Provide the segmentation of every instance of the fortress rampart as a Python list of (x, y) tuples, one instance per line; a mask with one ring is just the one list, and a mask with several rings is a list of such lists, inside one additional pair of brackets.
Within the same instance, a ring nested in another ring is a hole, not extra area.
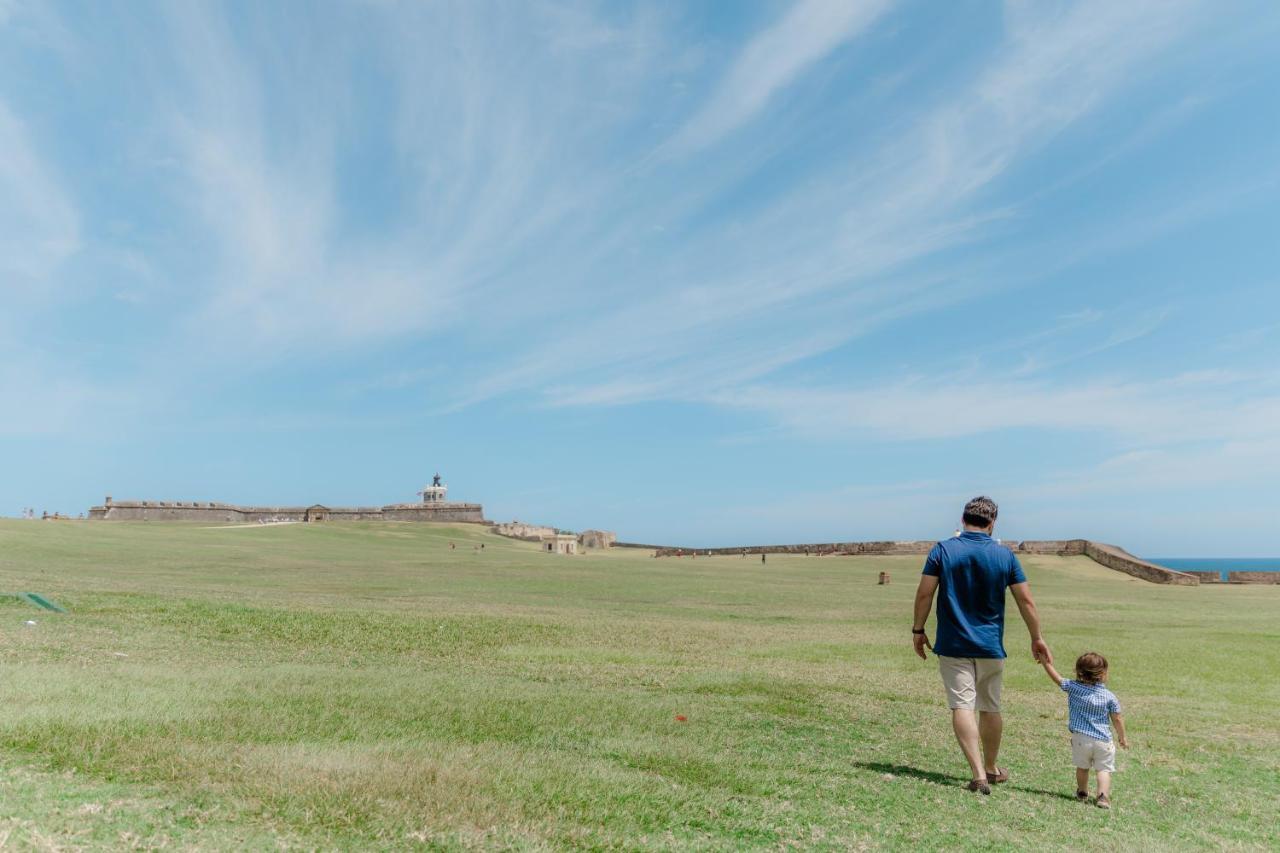
[(609, 531), (591, 529), (586, 530), (579, 534), (579, 542), (582, 547), (593, 549), (608, 549), (614, 547), (616, 543), (616, 533)]
[(214, 502), (108, 501), (89, 510), (88, 518), (94, 520), (189, 521), (219, 523), (358, 521), (362, 520), (485, 523), (482, 504), (449, 502), (392, 504), (380, 507), (330, 507), (318, 504), (307, 507), (242, 506)]
[(1280, 584), (1280, 572), (1233, 571), (1227, 571), (1227, 583), (1250, 584)]
[(1188, 573), (1171, 570), (1143, 560), (1116, 546), (1085, 540), (1084, 545), (1084, 554), (1099, 564), (1151, 582), (1182, 585), (1199, 585), (1201, 579)]
[(525, 541), (540, 542), (546, 539), (555, 537), (558, 529), (550, 526), (533, 524), (517, 521), (496, 524), (491, 528), (491, 532), (505, 537), (519, 539)]
[[(882, 541), (815, 543), (755, 546), (731, 548), (682, 548), (667, 546), (647, 546), (619, 543), (622, 547), (645, 547), (654, 548), (660, 556), (675, 556), (679, 554), (718, 555), (737, 556), (743, 553), (754, 554), (768, 553), (785, 554), (834, 555), (891, 555), (895, 554), (914, 555), (927, 555), (936, 542), (932, 540), (908, 540), (904, 541)], [(1019, 553), (1071, 556), (1085, 554), (1086, 540), (1029, 540), (1024, 542), (1004, 542), (1006, 546)]]
[[(744, 553), (755, 554), (855, 555), (862, 554), (927, 554), (935, 542), (929, 541), (873, 541), (866, 542), (811, 543), (803, 544), (773, 545), (727, 548), (685, 548), (660, 546), (655, 549), (659, 557), (686, 555), (702, 555), (738, 556)], [(622, 547), (644, 547), (621, 542)]]
[[(515, 521), (497, 524), (489, 528), (491, 532), (505, 537), (543, 544), (558, 543), (563, 546), (566, 540), (575, 538), (572, 534), (561, 531), (554, 527)], [(590, 529), (576, 535), (576, 546), (572, 551), (560, 551), (560, 553), (576, 553), (576, 548), (606, 550), (616, 545), (616, 533), (609, 531)]]
[[(1195, 574), (1175, 571), (1141, 559), (1116, 546), (1079, 539), (1064, 540), (1031, 540), (1001, 543), (1018, 554), (1037, 554), (1061, 556), (1086, 556), (1103, 566), (1155, 583), (1179, 585), (1199, 585), (1202, 579)], [(737, 556), (745, 554), (872, 555), (926, 555), (935, 543), (927, 540), (910, 541), (885, 541), (756, 546), (741, 548), (691, 548), (660, 547), (655, 549), (655, 556), (666, 557), (685, 555), (713, 556)], [(1266, 575), (1272, 573), (1248, 573), (1232, 572), (1233, 575), (1257, 574)], [(1263, 582), (1241, 580), (1236, 582)]]

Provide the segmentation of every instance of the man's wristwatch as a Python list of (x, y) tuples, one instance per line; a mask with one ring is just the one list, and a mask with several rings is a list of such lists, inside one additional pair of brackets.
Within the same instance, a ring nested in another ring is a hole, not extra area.
[(912, 634), (918, 634), (922, 635), (926, 633), (925, 629), (921, 628), (917, 629), (918, 628), (912, 628)]

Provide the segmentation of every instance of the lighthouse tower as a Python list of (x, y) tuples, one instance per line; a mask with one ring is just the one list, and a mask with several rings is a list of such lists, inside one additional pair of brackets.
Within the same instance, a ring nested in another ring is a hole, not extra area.
[(428, 504), (436, 504), (445, 502), (447, 493), (448, 487), (441, 482), (441, 476), (438, 472), (433, 477), (432, 484), (423, 488), (418, 494), (422, 496), (423, 503)]

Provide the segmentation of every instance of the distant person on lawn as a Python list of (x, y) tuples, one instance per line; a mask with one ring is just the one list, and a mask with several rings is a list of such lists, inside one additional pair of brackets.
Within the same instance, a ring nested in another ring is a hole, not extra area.
[[(996, 765), (1003, 729), (1000, 703), (1005, 653), (1003, 642), (1006, 587), (1011, 590), (1031, 636), (1031, 653), (1036, 661), (1052, 664), (1052, 654), (1041, 633), (1038, 615), (1023, 571), (1014, 553), (991, 538), (999, 509), (993, 500), (984, 496), (969, 500), (962, 513), (963, 533), (936, 544), (928, 555), (915, 598), (912, 633), (915, 652), (924, 660), (926, 646), (938, 657), (941, 676), (952, 717), (953, 730), (972, 772), (968, 790), (990, 794), (990, 784), (1008, 781), (1009, 773)], [(930, 647), (924, 628), (938, 590), (936, 642)]]

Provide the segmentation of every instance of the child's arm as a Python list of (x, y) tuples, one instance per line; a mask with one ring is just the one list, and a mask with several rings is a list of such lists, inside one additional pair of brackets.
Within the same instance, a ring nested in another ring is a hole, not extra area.
[(1124, 749), (1128, 748), (1126, 733), (1123, 716), (1119, 713), (1111, 713), (1110, 719), (1115, 729), (1118, 744)]
[(1047, 675), (1056, 687), (1061, 687), (1063, 679), (1053, 666), (1048, 660), (1043, 660), (1042, 665)]

